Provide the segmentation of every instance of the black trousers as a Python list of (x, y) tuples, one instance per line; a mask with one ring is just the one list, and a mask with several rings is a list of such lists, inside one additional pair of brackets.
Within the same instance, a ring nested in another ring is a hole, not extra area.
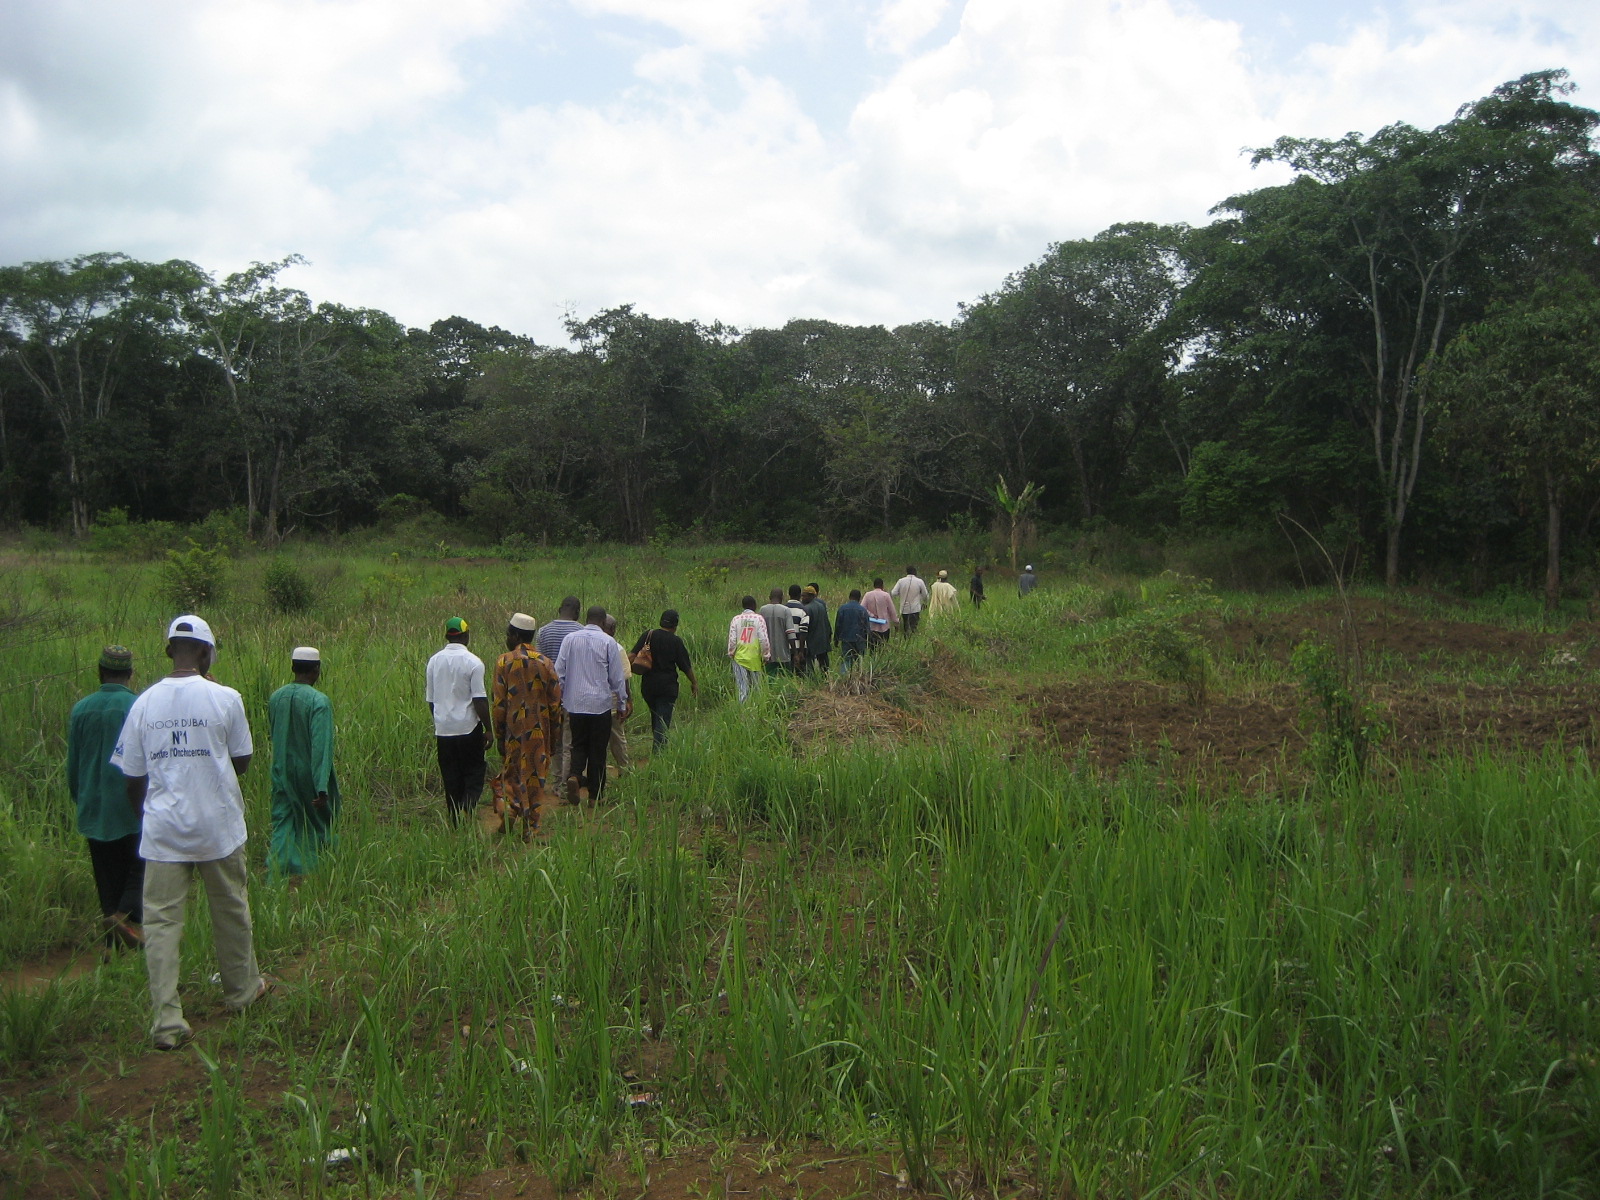
[(462, 814), (477, 806), (485, 782), (486, 770), (483, 730), (481, 722), (471, 733), (452, 736), (436, 736), (437, 756), (444, 787), (448, 815), (453, 823), (458, 822)]
[(578, 777), (580, 786), (587, 787), (591, 801), (599, 799), (606, 781), (606, 756), (611, 733), (612, 714), (607, 712), (599, 714), (568, 713), (568, 718), (572, 732), (572, 757), (568, 775)]
[(119, 839), (108, 841), (86, 839), (90, 855), (101, 911), (107, 917), (118, 913), (125, 914), (133, 924), (142, 924), (142, 900), (144, 864), (138, 853), (140, 835), (132, 834)]
[(920, 610), (917, 612), (906, 613), (902, 612), (901, 617), (902, 628), (904, 632), (908, 634), (913, 633), (917, 630), (921, 614)]

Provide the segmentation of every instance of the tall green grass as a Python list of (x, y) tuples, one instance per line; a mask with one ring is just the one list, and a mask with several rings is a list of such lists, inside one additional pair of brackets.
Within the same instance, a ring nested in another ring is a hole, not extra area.
[[(348, 795), (338, 845), (300, 890), (260, 883), (252, 895), (262, 962), (288, 980), (281, 997), (202, 1037), (208, 1085), (194, 1103), (195, 1144), (181, 1153), (161, 1120), (137, 1135), (107, 1186), (117, 1195), (439, 1190), (483, 1167), (520, 1162), (573, 1189), (683, 1144), (717, 1138), (823, 1139), (845, 1151), (891, 1148), (919, 1188), (953, 1194), (1304, 1196), (1437, 1195), (1595, 1196), (1600, 1169), (1593, 923), (1599, 892), (1595, 780), (1583, 760), (1454, 761), (1382, 786), (1346, 778), (1298, 799), (1216, 795), (1179, 802), (1148, 773), (1110, 785), (1012, 741), (1023, 708), (998, 687), (988, 711), (940, 713), (935, 735), (895, 751), (843, 745), (797, 751), (786, 721), (813, 693), (786, 683), (738, 706), (722, 659), (727, 597), (696, 592), (682, 561), (645, 556), (490, 568), (407, 567), (420, 578), (379, 611), (352, 607), (349, 592), (382, 563), (348, 564), (327, 607), (295, 621), (253, 609), (224, 610), (222, 677), (260, 714), (290, 645), (321, 642), (340, 728), (339, 767)], [(609, 810), (554, 821), (547, 845), (489, 844), (445, 826), (434, 798), (420, 672), (443, 616), (463, 610), (489, 632), (515, 607), (545, 615), (568, 586), (598, 600), (622, 579), (636, 598), (665, 578), (702, 669), (703, 701), (682, 706), (672, 747), (614, 788)], [(100, 640), (129, 640), (150, 664), (160, 623), (146, 604), (133, 635), (87, 624), (99, 601), (72, 597), (85, 634), (8, 651), (35, 684), (3, 730), (10, 860), (25, 880), (0, 919), (6, 954), (51, 943), (91, 909), (86, 873), (60, 791), (57, 729)], [(946, 671), (1028, 684), (1090, 669), (1121, 613), (1080, 624), (1102, 592), (1059, 588), (1026, 607), (1009, 596), (879, 660), (912, 702)], [(86, 1044), (138, 1054), (144, 1002), (137, 960), (127, 959), (0, 1006), (0, 1043), (14, 1072), (74, 1068)], [(185, 996), (214, 1011), (207, 924), (198, 905), (185, 936)], [(757, 564), (727, 581), (740, 594), (806, 569)], [(265, 830), (265, 745), (249, 789), (258, 845)], [(272, 1101), (243, 1087), (240, 1063), (270, 1071)], [(1134, 606), (1169, 603), (1150, 590)]]

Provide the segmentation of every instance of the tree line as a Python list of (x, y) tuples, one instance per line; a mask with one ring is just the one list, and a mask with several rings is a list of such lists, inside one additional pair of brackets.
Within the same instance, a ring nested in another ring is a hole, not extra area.
[(483, 540), (814, 539), (1005, 521), (995, 499), (1033, 489), (1040, 521), (1170, 538), (1302, 534), (1394, 585), (1422, 567), (1468, 579), (1518, 578), (1542, 562), (1548, 596), (1560, 593), (1562, 563), (1591, 567), (1600, 505), (1600, 171), (1594, 111), (1574, 104), (1565, 71), (1544, 70), (1505, 84), (1431, 131), (1400, 124), (1335, 139), (1282, 138), (1253, 157), (1290, 167), (1292, 180), (1223, 199), (1203, 227), (1126, 222), (1085, 240), (1064, 241), (944, 322), (884, 328), (801, 318), (774, 330), (648, 316), (627, 305), (568, 322), (569, 346), (549, 346), (456, 316), (410, 329), (383, 312), (314, 301), (279, 281), (294, 256), (219, 279), (189, 262), (144, 263), (111, 253), (0, 268), (0, 521), (87, 530), (105, 509), (172, 521), (238, 507), (253, 537), (270, 545), (292, 532), (369, 525), (399, 495), (465, 523)]

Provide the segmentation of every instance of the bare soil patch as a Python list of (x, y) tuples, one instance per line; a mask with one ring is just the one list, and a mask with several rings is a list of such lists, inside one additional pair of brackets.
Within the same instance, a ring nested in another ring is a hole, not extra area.
[[(1136, 762), (1154, 764), (1163, 778), (1196, 780), (1268, 790), (1302, 779), (1311, 720), (1304, 695), (1286, 684), (1245, 699), (1218, 697), (1199, 707), (1187, 703), (1176, 689), (1140, 680), (1113, 680), (1048, 688), (1022, 697), (1035, 716), (1035, 728), (1026, 734), (1106, 772), (1115, 773)], [(1462, 685), (1447, 692), (1389, 683), (1373, 685), (1370, 698), (1388, 732), (1377, 745), (1378, 754), (1397, 765), (1485, 751), (1540, 753), (1552, 744), (1592, 750), (1600, 743), (1600, 688), (1593, 685)]]
[[(1366, 659), (1389, 656), (1409, 661), (1446, 657), (1463, 661), (1539, 663), (1570, 653), (1574, 665), (1600, 667), (1600, 625), (1592, 621), (1576, 622), (1565, 633), (1538, 633), (1479, 622), (1446, 620), (1421, 614), (1403, 604), (1368, 597), (1350, 600), (1350, 631)], [(1225, 620), (1193, 622), (1220, 656), (1247, 661), (1264, 658), (1286, 663), (1295, 645), (1309, 638), (1335, 640), (1348, 615), (1338, 600), (1327, 600), (1285, 612), (1236, 615)]]

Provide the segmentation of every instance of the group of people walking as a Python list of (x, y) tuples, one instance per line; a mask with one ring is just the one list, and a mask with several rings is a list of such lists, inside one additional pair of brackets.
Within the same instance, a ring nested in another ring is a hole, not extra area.
[[(212, 679), (217, 640), (205, 619), (188, 613), (166, 629), (170, 671), (136, 696), (133, 653), (122, 645), (104, 646), (96, 664), (100, 687), (74, 704), (68, 723), (66, 778), (90, 856), (108, 947), (144, 948), (152, 1007), (150, 1034), (157, 1049), (173, 1049), (191, 1036), (177, 993), (180, 947), (190, 882), (197, 873), (205, 885), (225, 1003), (238, 1011), (267, 995), (273, 983), (256, 966), (248, 898), (244, 799), (240, 783), (255, 754), (241, 693)], [(439, 770), (451, 823), (477, 808), (486, 782), (497, 826), (532, 838), (547, 804), (597, 802), (606, 788), (608, 755), (622, 768), (629, 760), (623, 725), (634, 710), (629, 681), (638, 674), (656, 749), (666, 746), (683, 677), (696, 697), (700, 686), (671, 608), (626, 651), (606, 610), (568, 596), (543, 628), (527, 613), (511, 613), (492, 675), (472, 649), (469, 620), (456, 615), (443, 622), (444, 646), (426, 662), (424, 696), (432, 718)], [(747, 595), (729, 626), (727, 649), (741, 702), (769, 675), (827, 673), (836, 645), (845, 671), (896, 633), (915, 634), (925, 611), (934, 620), (959, 609), (959, 595), (942, 569), (931, 587), (910, 567), (891, 589), (879, 577), (865, 594), (856, 588), (832, 615), (816, 582), (771, 590), (766, 606)], [(317, 647), (299, 646), (288, 654), (289, 679), (266, 702), (272, 749), (269, 871), (293, 882), (313, 870), (332, 838), (340, 807), (331, 702), (319, 688), (324, 663)], [(974, 606), (985, 602), (981, 567), (968, 585)], [(1024, 596), (1036, 583), (1031, 565), (1018, 582)], [(487, 754), (496, 748), (501, 766), (489, 776)]]
[[(841, 671), (850, 671), (866, 653), (887, 643), (897, 629), (907, 635), (916, 633), (925, 612), (932, 621), (960, 610), (960, 596), (945, 570), (939, 570), (931, 587), (910, 564), (903, 576), (886, 590), (882, 577), (873, 578), (871, 590), (851, 589), (846, 600), (831, 617), (818, 583), (789, 585), (787, 600), (781, 587), (771, 589), (768, 603), (758, 608), (755, 597), (746, 595), (728, 627), (727, 648), (739, 699), (744, 702), (764, 677), (785, 673), (827, 673), (835, 646), (841, 655)], [(983, 567), (979, 566), (969, 582), (969, 595), (975, 607), (985, 603)], [(1026, 577), (1032, 579), (1031, 564)]]
[(559, 799), (569, 804), (598, 801), (606, 787), (608, 754), (623, 768), (629, 758), (623, 724), (633, 712), (630, 677), (639, 674), (641, 696), (651, 714), (653, 743), (658, 749), (667, 743), (683, 675), (697, 696), (698, 684), (687, 648), (678, 636), (679, 614), (671, 609), (662, 612), (659, 625), (641, 634), (630, 653), (616, 638), (617, 621), (600, 605), (590, 606), (579, 621), (580, 600), (572, 595), (563, 599), (556, 618), (540, 629), (533, 617), (521, 612), (510, 615), (504, 646), (488, 679), (486, 664), (469, 650), (471, 631), (465, 617), (449, 617), (444, 628), (445, 645), (427, 663), (425, 697), (432, 716), (447, 810), (453, 822), (477, 807), (487, 778), (487, 752), (499, 747), (501, 770), (487, 779), (493, 798), (491, 807), (504, 828), (518, 827), (526, 838), (537, 830), (540, 810), (556, 800), (550, 781), (561, 781)]

